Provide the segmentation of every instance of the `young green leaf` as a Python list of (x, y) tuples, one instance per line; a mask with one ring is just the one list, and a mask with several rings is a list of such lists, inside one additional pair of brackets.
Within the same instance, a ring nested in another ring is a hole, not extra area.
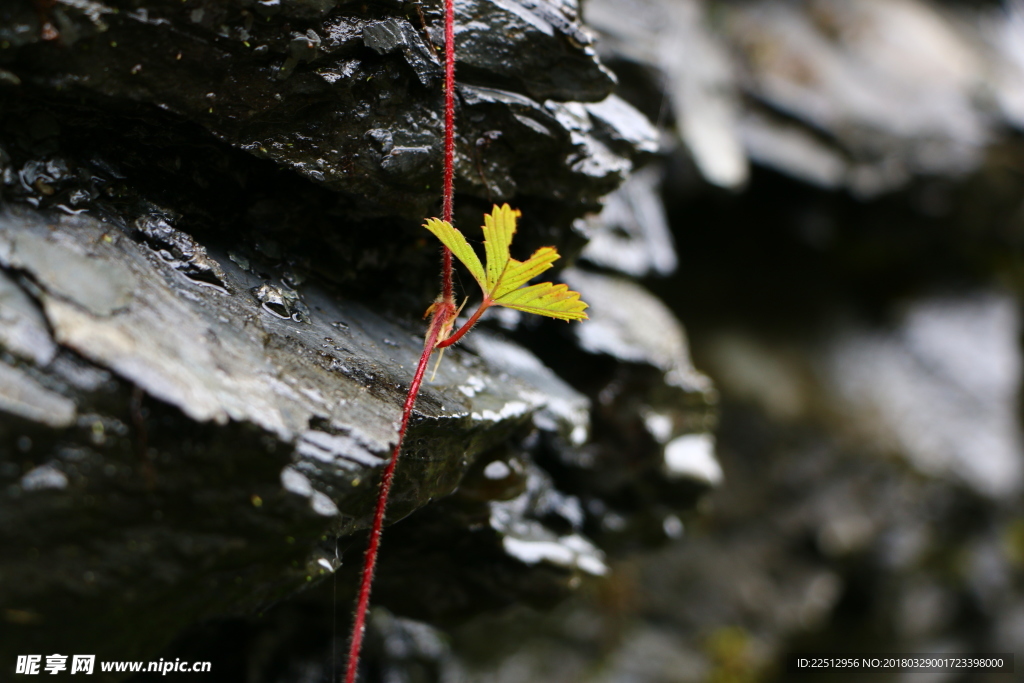
[(569, 290), (566, 284), (557, 284), (546, 282), (511, 291), (495, 302), (501, 305), (529, 313), (537, 314), (568, 321), (586, 319), (588, 315), (583, 311), (588, 305), (581, 301), (579, 293)]
[(443, 244), (447, 246), (458, 259), (463, 263), (483, 288), (486, 281), (483, 267), (478, 257), (463, 235), (449, 223), (436, 218), (432, 218), (427, 220), (424, 226), (434, 234)]
[(509, 248), (517, 228), (517, 218), (522, 214), (506, 205), (495, 206), (490, 214), (485, 214), (483, 230), (485, 241), (486, 270), (463, 235), (449, 223), (435, 219), (428, 220), (424, 226), (439, 238), (467, 268), (483, 290), (484, 297), (483, 308), (496, 304), (530, 313), (566, 320), (580, 320), (588, 318), (585, 312), (587, 304), (580, 300), (580, 295), (563, 284), (544, 283), (523, 287), (533, 278), (549, 269), (559, 257), (556, 249), (549, 247), (540, 248), (528, 259), (522, 262), (511, 258)]

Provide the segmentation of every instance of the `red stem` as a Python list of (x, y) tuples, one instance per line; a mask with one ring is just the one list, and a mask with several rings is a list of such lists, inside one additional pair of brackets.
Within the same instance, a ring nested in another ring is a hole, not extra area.
[(437, 343), (437, 348), (446, 348), (454, 344), (472, 328), (492, 302), (489, 298), (485, 298), (481, 305), (460, 329), (454, 333), (445, 340)]
[(442, 328), (454, 313), (454, 308), (442, 306), (432, 318), (425, 344), (405, 401), (397, 442), (390, 460), (383, 472), (368, 546), (365, 556), (349, 651), (345, 681), (349, 683), (355, 683), (365, 627), (365, 622), (378, 554), (383, 521), (396, 466), (417, 396), (432, 353)]
[[(445, 76), (444, 95), (445, 125), (442, 218), (451, 224), (453, 216), (454, 148), (455, 47), (454, 28), (454, 0), (445, 0)], [(442, 300), (447, 303), (454, 303), (452, 265), (452, 252), (445, 245), (442, 249)]]
[[(375, 571), (384, 517), (395, 470), (409, 422), (430, 357), (435, 348), (442, 330), (456, 315), (453, 290), (452, 253), (445, 245), (442, 249), (442, 298), (432, 317), (424, 347), (405, 401), (396, 445), (382, 476), (369, 543), (363, 564), (344, 683), (355, 683), (364, 633), (371, 589)], [(454, 154), (454, 105), (455, 82), (454, 0), (445, 0), (445, 96), (444, 100), (445, 118), (443, 191), (443, 220), (451, 223), (453, 212)], [(445, 346), (455, 342), (475, 323), (487, 306), (483, 304), (470, 320)]]

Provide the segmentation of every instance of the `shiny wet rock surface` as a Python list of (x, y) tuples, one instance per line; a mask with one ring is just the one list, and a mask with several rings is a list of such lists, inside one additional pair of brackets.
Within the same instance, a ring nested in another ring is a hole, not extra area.
[[(838, 651), (1009, 652), (1023, 642), (1020, 365), (1022, 114), (1022, 3), (931, 1), (466, 0), (457, 3), (459, 61), (456, 222), (475, 243), (481, 212), (504, 200), (524, 210), (513, 256), (555, 244), (565, 257), (553, 278), (581, 290), (592, 319), (577, 326), (494, 310), (426, 383), (403, 454), (385, 536), (360, 680), (461, 682), (780, 681), (785, 653)], [(58, 0), (0, 6), (0, 580), (0, 658), (28, 652), (95, 652), (102, 658), (211, 660), (221, 681), (290, 683), (335, 681), (342, 669), (352, 597), (377, 483), (422, 339), (421, 313), (436, 294), (437, 248), (418, 224), (440, 210), (440, 2)]]
[[(422, 345), (421, 313), (435, 294), (437, 249), (418, 224), (438, 208), (441, 162), (440, 3), (35, 3), (0, 7), (0, 479), (0, 602), (5, 634), (0, 659), (31, 651), (95, 653), (99, 659), (214, 658), (221, 680), (270, 680), (339, 664), (322, 652), (324, 619), (331, 618), (330, 638), (342, 639), (381, 471), (395, 441), (401, 406)], [(546, 338), (508, 320), (488, 322), (466, 345), (449, 351), (420, 394), (396, 478), (375, 601), (384, 610), (374, 614), (365, 667), (397, 672), (414, 665), (435, 673), (448, 646), (434, 629), (521, 603), (547, 608), (610, 572), (600, 533), (605, 517), (647, 519), (631, 495), (612, 496), (581, 474), (598, 467), (577, 456), (605, 439), (595, 427), (592, 395), (536, 355)], [(511, 200), (525, 212), (517, 250), (555, 243), (570, 259), (587, 241), (574, 225), (657, 151), (657, 131), (642, 113), (612, 93), (617, 79), (600, 61), (575, 3), (460, 3), (457, 174), (459, 217), (470, 237), (489, 202)], [(662, 470), (663, 447), (646, 443), (644, 485), (679, 478)], [(586, 361), (603, 370), (617, 366), (621, 349), (598, 349)], [(643, 358), (629, 362), (657, 379), (667, 369)], [(708, 383), (694, 388), (709, 411), (715, 398)], [(293, 637), (306, 642), (302, 655), (288, 651)], [(681, 431), (705, 433), (712, 423), (702, 422)], [(628, 489), (633, 478), (619, 476), (614, 490)], [(690, 368), (684, 346), (673, 359)], [(695, 478), (692, 495), (710, 487)]]

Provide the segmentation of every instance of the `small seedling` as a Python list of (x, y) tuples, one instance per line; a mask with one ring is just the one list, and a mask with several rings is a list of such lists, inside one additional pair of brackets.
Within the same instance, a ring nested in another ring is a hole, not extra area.
[[(405, 399), (396, 445), (383, 472), (360, 582), (344, 683), (355, 683), (386, 506), (401, 448), (430, 357), (435, 349), (443, 349), (457, 342), (471, 329), (490, 306), (497, 305), (568, 321), (586, 319), (586, 304), (564, 284), (544, 283), (526, 286), (531, 279), (548, 270), (559, 257), (556, 249), (549, 247), (539, 249), (525, 261), (512, 260), (509, 249), (515, 233), (520, 212), (506, 205), (494, 207), (491, 214), (485, 215), (483, 228), (486, 268), (461, 232), (452, 225), (454, 166), (455, 55), (454, 44), (454, 0), (445, 0), (445, 127), (442, 219), (432, 218), (423, 225), (442, 241), (442, 292), (425, 314), (430, 320), (422, 353)], [(460, 308), (456, 309), (453, 290), (452, 253), (464, 264), (481, 288), (484, 297), (476, 312), (456, 331), (452, 333)]]
[(505, 204), (484, 217), (486, 269), (463, 234), (446, 221), (435, 218), (429, 219), (424, 225), (458, 258), (474, 277), (483, 292), (483, 299), (474, 313), (456, 332), (452, 333), (457, 313), (453, 299), (442, 294), (427, 310), (426, 315), (431, 318), (422, 353), (406, 397), (397, 444), (383, 474), (375, 515), (363, 570), (350, 650), (346, 683), (354, 683), (385, 510), (395, 468), (415, 402), (432, 352), (437, 349), (443, 350), (463, 337), (490, 306), (497, 305), (568, 321), (586, 319), (587, 304), (580, 299), (579, 293), (569, 290), (566, 285), (549, 282), (526, 286), (531, 279), (548, 270), (559, 257), (557, 250), (551, 247), (539, 248), (527, 261), (518, 261), (512, 258), (509, 250), (520, 212)]
[(542, 283), (524, 287), (527, 282), (549, 269), (560, 256), (555, 248), (549, 247), (540, 248), (528, 259), (522, 262), (511, 258), (509, 248), (517, 228), (517, 218), (522, 214), (506, 204), (500, 207), (494, 206), (492, 213), (485, 215), (482, 229), (485, 239), (486, 270), (462, 233), (447, 222), (434, 218), (427, 221), (425, 225), (463, 264), (471, 273), (483, 292), (483, 300), (472, 316), (457, 332), (438, 342), (438, 347), (444, 348), (458, 341), (491, 305), (498, 305), (522, 311), (569, 321), (586, 319), (587, 304), (580, 300), (580, 295), (563, 284)]

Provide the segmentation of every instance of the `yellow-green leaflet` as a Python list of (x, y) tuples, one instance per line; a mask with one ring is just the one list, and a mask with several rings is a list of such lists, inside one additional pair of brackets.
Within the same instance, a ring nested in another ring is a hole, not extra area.
[(432, 218), (427, 220), (424, 226), (434, 234), (466, 267), (481, 286), (485, 288), (486, 278), (483, 267), (479, 259), (460, 231), (456, 229), (449, 223), (436, 218)]
[(493, 207), (492, 214), (485, 214), (483, 230), (485, 241), (486, 270), (462, 233), (446, 222), (438, 219), (429, 219), (424, 226), (440, 239), (466, 267), (477, 281), (484, 293), (485, 301), (530, 313), (566, 320), (585, 320), (587, 304), (580, 300), (580, 295), (563, 284), (544, 283), (523, 287), (533, 278), (549, 269), (559, 257), (556, 249), (549, 247), (540, 248), (527, 260), (521, 262), (511, 258), (509, 248), (515, 234), (517, 218), (522, 214), (506, 205)]
[(547, 282), (511, 291), (495, 303), (514, 309), (569, 321), (587, 319), (587, 314), (583, 311), (588, 305), (580, 300), (580, 293), (568, 289), (567, 285)]

